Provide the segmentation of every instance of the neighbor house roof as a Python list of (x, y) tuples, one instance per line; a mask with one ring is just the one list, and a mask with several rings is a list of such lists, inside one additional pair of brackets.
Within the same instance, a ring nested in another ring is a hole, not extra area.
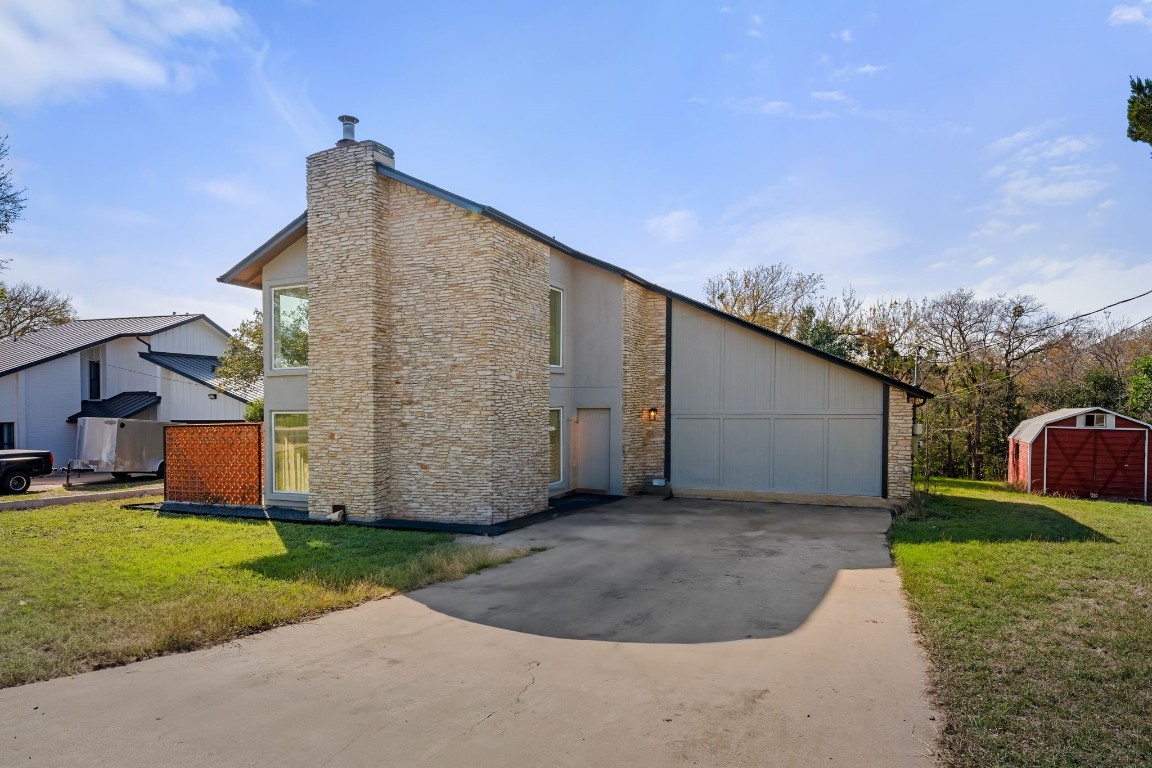
[(161, 398), (156, 392), (137, 391), (133, 392), (125, 392), (104, 400), (83, 400), (81, 410), (65, 419), (67, 423), (74, 423), (82, 417), (119, 418), (130, 418), (161, 402)]
[[(896, 387), (916, 397), (933, 398), (933, 393), (815, 348), (789, 337), (761, 327), (653, 283), (627, 270), (583, 253), (490, 206), (477, 203), (378, 162), (375, 169), (382, 175), (513, 229), (539, 242), (577, 259), (614, 273), (647, 289), (673, 299), (834, 363)], [(265, 243), (219, 278), (218, 281), (243, 287), (262, 288), (262, 268), (307, 233), (307, 210)]]
[(202, 319), (227, 337), (228, 333), (202, 314), (174, 314), (172, 315), (79, 320), (33, 332), (12, 340), (0, 340), (0, 377), (122, 337), (149, 336)]
[(1043, 431), (1047, 425), (1063, 420), (1092, 412), (1102, 412), (1111, 414), (1152, 428), (1152, 426), (1131, 417), (1101, 407), (1082, 407), (1078, 408), (1063, 408), (1022, 421), (1010, 435), (1008, 439), (1014, 439), (1021, 442), (1032, 443)]
[(159, 352), (139, 352), (140, 357), (159, 366), (198, 383), (217, 390), (228, 396), (245, 403), (261, 398), (263, 394), (262, 381), (250, 386), (238, 386), (217, 376), (216, 371), (220, 360), (214, 356)]

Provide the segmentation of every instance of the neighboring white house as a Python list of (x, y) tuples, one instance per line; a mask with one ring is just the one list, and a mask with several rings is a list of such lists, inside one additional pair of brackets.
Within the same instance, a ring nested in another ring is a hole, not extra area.
[(202, 314), (80, 320), (34, 332), (13, 340), (0, 340), (0, 448), (51, 449), (58, 467), (74, 457), (77, 418), (87, 416), (151, 419), (166, 421), (228, 421), (242, 419), (248, 400), (262, 396), (260, 391), (236, 392), (223, 387), (214, 374), (230, 334)]

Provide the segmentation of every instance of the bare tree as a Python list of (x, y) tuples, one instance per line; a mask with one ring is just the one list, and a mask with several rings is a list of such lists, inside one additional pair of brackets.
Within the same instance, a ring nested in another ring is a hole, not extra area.
[(77, 315), (69, 297), (42, 287), (24, 283), (9, 285), (0, 282), (0, 339), (13, 339), (44, 328), (69, 322), (76, 319)]
[(17, 189), (12, 181), (11, 170), (7, 168), (4, 162), (8, 154), (7, 135), (0, 139), (0, 235), (7, 234), (13, 222), (19, 219), (25, 205), (25, 200), (22, 189)]
[(783, 263), (770, 265), (762, 265), (742, 270), (732, 270), (708, 279), (704, 287), (705, 298), (709, 305), (765, 328), (790, 336), (795, 334), (804, 308), (815, 305), (823, 299), (824, 278), (819, 273), (799, 273)]

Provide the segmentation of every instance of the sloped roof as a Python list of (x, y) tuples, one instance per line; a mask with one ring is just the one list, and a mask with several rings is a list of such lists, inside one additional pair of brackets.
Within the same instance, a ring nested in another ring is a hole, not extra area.
[(123, 392), (111, 398), (103, 400), (82, 400), (82, 410), (66, 418), (66, 423), (74, 423), (81, 417), (118, 418), (130, 418), (161, 402), (161, 397), (155, 392), (138, 391), (134, 392)]
[[(932, 393), (861, 365), (822, 351), (789, 337), (764, 328), (653, 283), (620, 267), (585, 254), (490, 206), (480, 204), (378, 162), (375, 169), (379, 174), (513, 229), (533, 239), (572, 257), (616, 274), (647, 289), (731, 322), (833, 363), (894, 386), (914, 396), (926, 399), (934, 397)], [(307, 210), (270, 239), (216, 280), (229, 284), (258, 289), (262, 287), (261, 269), (307, 233)]]
[(202, 319), (226, 336), (227, 332), (203, 314), (174, 314), (170, 315), (78, 320), (33, 332), (13, 340), (0, 340), (0, 377), (122, 337), (149, 336)]
[(1152, 428), (1152, 426), (1131, 417), (1100, 407), (1083, 407), (1079, 408), (1064, 408), (1022, 421), (1010, 435), (1008, 438), (1031, 444), (1043, 431), (1046, 426), (1055, 422), (1093, 412), (1101, 412), (1115, 415), (1133, 422), (1140, 423)]
[(262, 381), (250, 387), (239, 387), (218, 377), (216, 371), (220, 361), (214, 356), (159, 352), (139, 352), (140, 357), (159, 366), (198, 383), (217, 390), (241, 402), (248, 403), (263, 396), (263, 386)]

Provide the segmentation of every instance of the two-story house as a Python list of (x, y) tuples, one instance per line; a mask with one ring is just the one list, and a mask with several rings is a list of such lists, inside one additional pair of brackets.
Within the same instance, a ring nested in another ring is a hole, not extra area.
[(579, 489), (615, 494), (635, 493), (650, 479), (663, 478), (682, 496), (816, 500), (843, 499), (888, 505), (911, 494), (912, 402), (932, 396), (920, 389), (740, 320), (576, 250), (502, 213), (399, 171), (387, 146), (351, 138), (347, 120), (345, 140), (307, 159), (307, 211), (218, 279), (262, 291), (265, 321), (266, 503), (307, 508), (314, 519), (342, 511), (352, 520), (405, 520), (492, 525), (544, 510), (550, 497)]
[(0, 342), (0, 448), (51, 449), (59, 467), (74, 457), (77, 418), (87, 416), (148, 419), (167, 421), (225, 421), (242, 419), (247, 402), (261, 393), (234, 391), (216, 379), (215, 370), (230, 334), (202, 314), (79, 320)]

